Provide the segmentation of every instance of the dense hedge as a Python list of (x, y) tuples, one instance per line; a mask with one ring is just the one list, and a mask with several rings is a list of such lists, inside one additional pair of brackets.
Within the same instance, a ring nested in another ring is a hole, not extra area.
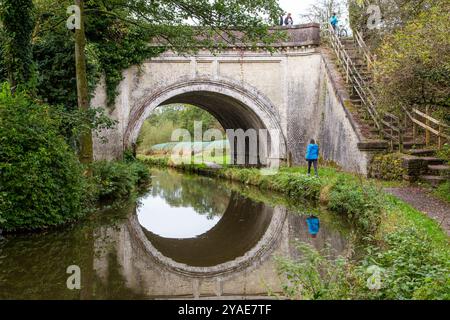
[(60, 119), (52, 114), (50, 106), (37, 104), (25, 94), (21, 93), (11, 94), (8, 86), (4, 85), (0, 93), (0, 229), (11, 231), (18, 229), (34, 229), (58, 225), (76, 220), (84, 214), (84, 207), (86, 183), (82, 173), (82, 168), (74, 152), (67, 144), (59, 132)]

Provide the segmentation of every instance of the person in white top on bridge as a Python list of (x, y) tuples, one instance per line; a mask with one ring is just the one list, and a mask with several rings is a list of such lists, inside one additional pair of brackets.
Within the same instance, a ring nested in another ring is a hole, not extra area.
[(291, 13), (288, 13), (287, 16), (284, 21), (285, 25), (290, 26), (294, 25), (293, 24), (293, 19)]

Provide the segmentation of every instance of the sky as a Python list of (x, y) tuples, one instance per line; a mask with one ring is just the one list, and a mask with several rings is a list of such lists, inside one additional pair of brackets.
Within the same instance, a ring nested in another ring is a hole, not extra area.
[(314, 0), (279, 0), (280, 5), (281, 7), (285, 12), (292, 13), (293, 18), (298, 18), (299, 14), (307, 12), (308, 7), (316, 1)]
[(295, 24), (299, 23), (300, 17), (301, 16), (298, 15), (307, 13), (309, 8), (311, 4), (313, 4), (317, 2), (317, 0), (279, 0), (280, 7), (286, 12), (288, 13), (292, 13), (292, 16)]

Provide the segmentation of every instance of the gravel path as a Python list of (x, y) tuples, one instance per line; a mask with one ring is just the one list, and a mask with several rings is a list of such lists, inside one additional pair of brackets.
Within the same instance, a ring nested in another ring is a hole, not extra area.
[(450, 205), (447, 203), (431, 195), (424, 189), (417, 187), (407, 187), (405, 188), (386, 188), (385, 191), (395, 196), (408, 203), (415, 208), (420, 211), (426, 214), (430, 217), (436, 220), (447, 233), (450, 237)]

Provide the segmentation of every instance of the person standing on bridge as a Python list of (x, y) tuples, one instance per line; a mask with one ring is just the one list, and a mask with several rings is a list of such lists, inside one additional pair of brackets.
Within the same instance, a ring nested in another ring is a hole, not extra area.
[(279, 25), (282, 26), (284, 25), (284, 13), (280, 15)]
[(293, 24), (293, 19), (291, 13), (288, 13), (284, 21), (285, 25), (290, 26), (294, 25)]
[(315, 166), (314, 167), (315, 174), (318, 178), (318, 169), (317, 167), (318, 163), (319, 151), (319, 147), (316, 143), (314, 139), (311, 139), (310, 143), (307, 147), (306, 156), (306, 160), (308, 163), (308, 175), (310, 175), (311, 169), (311, 165)]
[(332, 26), (335, 32), (336, 32), (338, 23), (339, 21), (337, 17), (337, 14), (335, 13), (333, 13), (333, 15), (330, 19), (330, 23)]

